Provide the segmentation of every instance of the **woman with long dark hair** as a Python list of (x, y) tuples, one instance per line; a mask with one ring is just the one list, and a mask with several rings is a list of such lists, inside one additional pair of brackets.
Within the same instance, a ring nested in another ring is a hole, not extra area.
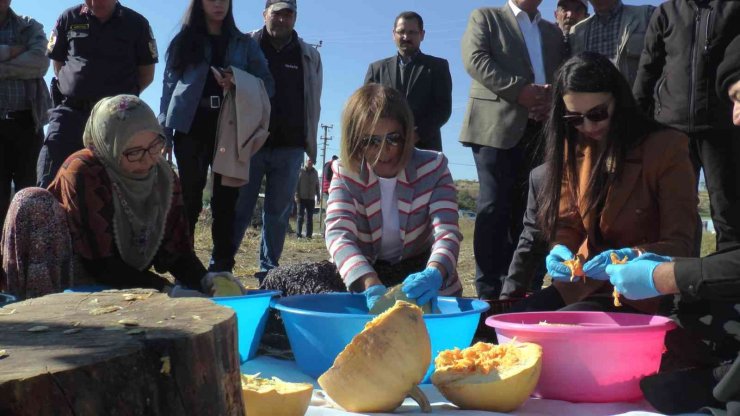
[[(182, 28), (169, 45), (167, 52), (167, 59), (159, 118), (171, 143), (174, 143), (174, 151), (183, 188), (183, 195), (192, 234), (203, 206), (202, 197), (207, 178), (208, 168), (213, 160), (218, 117), (225, 90), (233, 88), (231, 68), (237, 68), (248, 72), (262, 79), (269, 95), (274, 91), (274, 84), (265, 58), (258, 45), (253, 39), (239, 31), (235, 24), (231, 0), (191, 0), (183, 18)], [(239, 188), (223, 186), (221, 175), (215, 174), (211, 201), (213, 250), (209, 271), (231, 271), (234, 265), (232, 242), (234, 211)]]
[[(607, 310), (617, 307), (605, 268), (611, 261), (606, 250), (626, 248), (618, 251), (620, 258), (634, 258), (642, 251), (674, 256), (690, 256), (695, 246), (697, 225), (697, 188), (688, 153), (688, 138), (678, 131), (666, 128), (643, 114), (639, 109), (626, 80), (608, 59), (596, 53), (582, 53), (568, 60), (556, 74), (550, 118), (545, 128), (546, 144), (544, 182), (538, 200), (540, 208), (537, 222), (552, 250), (545, 261), (554, 285), (532, 296), (516, 309), (535, 310), (553, 310), (565, 307), (572, 310)], [(622, 311), (633, 310), (656, 313), (658, 301), (623, 301)], [(575, 276), (564, 262), (578, 257), (583, 263), (583, 276)]]

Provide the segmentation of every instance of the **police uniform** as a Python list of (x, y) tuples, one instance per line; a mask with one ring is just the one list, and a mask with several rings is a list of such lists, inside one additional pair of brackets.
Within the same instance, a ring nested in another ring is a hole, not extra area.
[(142, 15), (118, 3), (110, 19), (104, 23), (100, 22), (85, 4), (68, 9), (62, 13), (54, 28), (48, 45), (47, 56), (54, 61), (64, 62), (52, 87), (61, 101), (50, 113), (48, 130), (37, 166), (39, 185), (45, 187), (51, 182), (60, 166), (69, 155), (83, 147), (82, 136), (87, 119), (92, 108), (101, 98), (123, 94), (139, 95), (138, 74), (139, 67), (158, 63), (157, 46), (149, 23)]

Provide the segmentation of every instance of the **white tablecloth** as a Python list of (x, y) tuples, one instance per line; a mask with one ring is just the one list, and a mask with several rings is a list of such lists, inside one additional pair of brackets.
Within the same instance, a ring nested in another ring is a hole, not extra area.
[[(524, 416), (559, 415), (580, 416), (624, 415), (634, 416), (661, 415), (653, 410), (648, 403), (644, 401), (635, 403), (573, 403), (561, 401), (530, 398), (520, 409), (510, 414)], [(286, 381), (314, 383), (315, 388), (311, 404), (306, 414), (311, 416), (320, 415), (334, 416), (339, 415), (356, 415), (357, 413), (347, 412), (335, 407), (328, 401), (315, 380), (300, 371), (294, 361), (279, 360), (274, 358), (260, 356), (243, 364), (241, 368), (242, 373), (249, 374), (261, 373), (262, 377), (278, 377)], [(475, 411), (461, 411), (447, 401), (432, 384), (420, 386), (431, 402), (434, 415), (456, 415), (460, 416), (497, 415), (498, 413)], [(394, 414), (417, 415), (423, 415), (414, 401), (408, 398)]]

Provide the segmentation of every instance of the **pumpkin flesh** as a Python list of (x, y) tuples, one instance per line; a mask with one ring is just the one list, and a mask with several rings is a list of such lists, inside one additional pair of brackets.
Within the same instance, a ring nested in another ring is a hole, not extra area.
[(457, 349), (442, 351), (435, 360), (435, 371), (432, 377), (432, 382), (447, 399), (462, 409), (481, 410), (499, 412), (510, 412), (521, 406), (534, 391), (540, 376), (542, 350), (540, 346), (532, 343), (514, 343), (498, 345), (480, 342), (463, 350)]
[(260, 378), (259, 375), (248, 375), (242, 374), (242, 396), (246, 416), (302, 416), (306, 413), (312, 397), (313, 385), (306, 383), (291, 383), (283, 381), (276, 377), (269, 379)]

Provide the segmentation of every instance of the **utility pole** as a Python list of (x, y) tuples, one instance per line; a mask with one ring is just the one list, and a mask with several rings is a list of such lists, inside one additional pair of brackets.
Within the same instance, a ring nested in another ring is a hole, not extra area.
[[(333, 125), (329, 125), (321, 124), (321, 128), (324, 129), (324, 134), (322, 138), (323, 143), (322, 146), (322, 182), (323, 184), (325, 174), (323, 169), (326, 163), (326, 152), (328, 141), (332, 141), (332, 137), (328, 137), (328, 131), (333, 129)], [(324, 234), (324, 224), (323, 219), (324, 209), (323, 186), (322, 187), (322, 192), (320, 196), (320, 217), (319, 215), (320, 231), (323, 237)]]

